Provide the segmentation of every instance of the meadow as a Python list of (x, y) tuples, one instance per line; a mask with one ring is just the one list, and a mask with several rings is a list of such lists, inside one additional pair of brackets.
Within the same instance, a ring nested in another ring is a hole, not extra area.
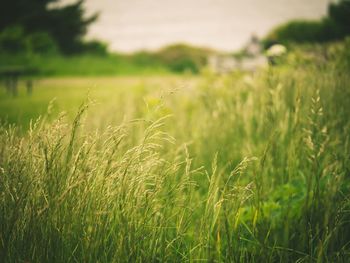
[(348, 49), (343, 43), (325, 48), (310, 47), (307, 51), (295, 50), (281, 64), (251, 73), (240, 72), (218, 75), (205, 70), (198, 76), (189, 75), (97, 77), (56, 77), (37, 79), (32, 96), (26, 95), (23, 85), (17, 98), (10, 97), (2, 88), (0, 96), (0, 258), (5, 262), (291, 262), (348, 262), (350, 255), (350, 118), (350, 84)]

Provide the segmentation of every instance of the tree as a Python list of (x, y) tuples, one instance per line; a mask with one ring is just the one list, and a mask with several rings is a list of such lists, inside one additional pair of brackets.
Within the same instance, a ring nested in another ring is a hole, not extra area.
[(84, 15), (85, 11), (83, 7), (84, 0), (80, 0), (75, 3), (61, 7), (57, 5), (54, 7), (50, 7), (50, 5), (61, 2), (59, 0), (9, 0), (2, 4), (0, 11), (0, 31), (2, 31), (9, 27), (18, 26), (22, 27), (25, 34), (31, 34), (41, 32), (46, 32), (54, 39), (61, 51), (67, 54), (78, 52), (82, 50), (83, 46), (82, 38), (85, 34), (89, 25), (97, 19), (97, 14), (86, 18)]
[(342, 33), (345, 37), (345, 35), (350, 35), (350, 0), (342, 0), (337, 3), (332, 3), (329, 5), (328, 12), (329, 17), (337, 24), (342, 31)]
[(331, 41), (344, 39), (346, 36), (350, 35), (350, 0), (342, 0), (332, 3), (328, 7), (328, 16), (320, 20), (311, 21), (307, 20), (295, 20), (279, 26), (270, 32), (265, 41), (265, 45), (268, 46), (272, 43), (280, 42), (278, 43), (288, 44), (289, 42), (304, 43), (315, 43)]

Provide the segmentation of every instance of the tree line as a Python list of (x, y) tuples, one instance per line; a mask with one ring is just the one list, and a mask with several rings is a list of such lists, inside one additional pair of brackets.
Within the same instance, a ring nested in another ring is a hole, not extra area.
[(271, 31), (265, 39), (265, 44), (268, 46), (276, 42), (286, 44), (290, 42), (299, 43), (320, 43), (344, 39), (345, 37), (350, 35), (350, 0), (339, 0), (336, 2), (329, 3), (327, 16), (319, 20), (312, 21), (308, 20), (294, 20), (280, 26)]

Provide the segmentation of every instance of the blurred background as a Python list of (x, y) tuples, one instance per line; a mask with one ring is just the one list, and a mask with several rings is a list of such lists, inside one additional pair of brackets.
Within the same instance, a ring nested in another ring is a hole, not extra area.
[(174, 43), (184, 42), (192, 45), (209, 47), (220, 50), (231, 51), (241, 48), (253, 33), (263, 37), (273, 27), (288, 20), (297, 18), (302, 19), (319, 19), (327, 14), (327, 6), (330, 0), (311, 0), (307, 1), (297, 0), (292, 2), (284, 0), (250, 0), (246, 1), (224, 0), (215, 1), (211, 0), (196, 0), (188, 1), (184, 0), (174, 1), (168, 0), (164, 1), (156, 0), (134, 0), (130, 1), (88, 0), (85, 4), (87, 13), (92, 14), (97, 11), (100, 15), (98, 20), (89, 29), (87, 36), (103, 40), (109, 43), (110, 49), (114, 51), (133, 52), (138, 50), (147, 49), (155, 50), (167, 45)]
[[(281, 0), (249, 0), (245, 1), (225, 0), (180, 0), (176, 1), (164, 0), (137, 0), (123, 1), (101, 0), (14, 0), (3, 2), (0, 11), (0, 110), (1, 118), (11, 122), (28, 123), (30, 118), (37, 116), (45, 110), (48, 103), (53, 97), (57, 99), (57, 110), (69, 109), (68, 105), (76, 105), (86, 93), (86, 88), (96, 89), (102, 87), (158, 86), (177, 87), (186, 86), (184, 78), (198, 79), (201, 73), (209, 71), (215, 74), (253, 73), (270, 65), (292, 65), (297, 57), (302, 62), (325, 62), (330, 57), (327, 50), (330, 45), (341, 42), (350, 34), (350, 1), (346, 0), (297, 0), (293, 1)], [(86, 87), (77, 92), (76, 86)], [(289, 53), (281, 58), (275, 58), (285, 53)], [(52, 87), (60, 87), (57, 91)]]
[[(74, 1), (70, 0), (17, 0), (4, 2), (0, 11), (0, 45), (1, 67), (12, 65), (26, 65), (38, 68), (43, 75), (81, 75), (137, 73), (141, 71), (168, 71), (179, 72), (186, 71), (198, 72), (208, 61), (208, 53), (241, 53), (252, 40), (266, 48), (273, 43), (282, 43), (286, 45), (293, 42), (323, 42), (342, 39), (349, 33), (349, 4), (347, 0), (338, 1), (322, 0), (297, 1), (275, 0), (254, 0), (244, 1), (222, 0), (218, 1), (204, 0), (180, 1), (140, 0), (123, 1), (99, 0)], [(96, 56), (96, 63), (88, 63), (89, 67), (78, 59), (71, 61), (73, 55), (89, 55)], [(66, 68), (62, 67), (65, 61), (69, 61)]]

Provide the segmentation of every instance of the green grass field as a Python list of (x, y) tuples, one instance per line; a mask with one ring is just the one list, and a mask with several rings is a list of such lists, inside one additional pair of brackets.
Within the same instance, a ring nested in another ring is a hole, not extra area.
[[(0, 119), (11, 124), (14, 123), (25, 128), (29, 127), (30, 120), (35, 119), (46, 113), (48, 106), (51, 102), (51, 112), (55, 118), (60, 113), (64, 111), (72, 118), (78, 109), (80, 104), (89, 98), (93, 101), (90, 113), (99, 115), (98, 119), (101, 124), (109, 122), (117, 117), (117, 125), (123, 120), (121, 116), (126, 115), (131, 111), (137, 110), (137, 108), (147, 107), (149, 103), (155, 103), (168, 93), (179, 90), (184, 91), (198, 81), (198, 77), (170, 75), (162, 76), (153, 75), (147, 76), (125, 76), (113, 77), (109, 76), (105, 77), (100, 76), (90, 77), (62, 77), (40, 78), (34, 79), (33, 90), (32, 94), (28, 96), (24, 80), (19, 82), (18, 91), (18, 96), (14, 97), (7, 93), (4, 85), (0, 86)], [(117, 108), (119, 112), (115, 112)]]
[(209, 73), (194, 76), (92, 77), (50, 78), (37, 80), (33, 94), (27, 97), (23, 86), (18, 97), (12, 98), (2, 89), (0, 95), (0, 112), (2, 124), (0, 130), (0, 259), (6, 262), (288, 262), (348, 262), (350, 255), (350, 85), (349, 68), (344, 66), (347, 62), (338, 54), (334, 59), (330, 50), (326, 61), (319, 61), (308, 55), (306, 62), (291, 54), (286, 64), (251, 73), (236, 73), (220, 76)]
[(102, 56), (90, 54), (77, 55), (73, 56), (64, 56), (57, 54), (37, 55), (39, 54), (19, 54), (17, 55), (0, 53), (0, 69), (3, 68), (23, 66), (29, 68), (33, 68), (37, 70), (37, 75), (42, 76), (92, 76), (139, 75), (147, 75), (151, 74), (164, 75), (170, 74), (170, 70), (165, 65), (151, 61), (148, 65), (142, 64), (147, 62), (137, 60), (137, 59), (130, 56), (118, 54), (111, 54)]

